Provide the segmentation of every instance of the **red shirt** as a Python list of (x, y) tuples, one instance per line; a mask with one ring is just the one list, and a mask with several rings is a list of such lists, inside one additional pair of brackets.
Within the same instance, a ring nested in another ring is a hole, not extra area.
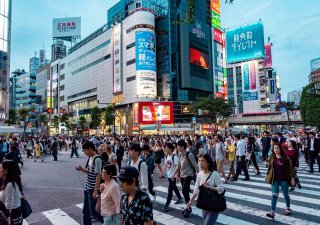
[(275, 175), (274, 180), (280, 181), (284, 181), (288, 179), (287, 178), (285, 171), (283, 160), (280, 158), (275, 158), (274, 163), (274, 173)]
[(285, 152), (287, 156), (288, 156), (291, 161), (292, 165), (293, 168), (298, 167), (299, 167), (299, 152), (296, 150), (286, 150)]

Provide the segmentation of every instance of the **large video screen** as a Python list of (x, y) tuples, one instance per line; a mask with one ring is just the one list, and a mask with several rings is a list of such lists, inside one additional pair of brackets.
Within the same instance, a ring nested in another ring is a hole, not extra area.
[(139, 104), (140, 120), (140, 124), (153, 124), (159, 121), (163, 124), (171, 124), (174, 122), (173, 103), (174, 102), (140, 102)]
[(192, 48), (190, 48), (190, 64), (192, 64), (204, 68), (202, 69), (208, 70), (209, 68), (209, 59), (208, 54), (202, 52), (196, 49)]

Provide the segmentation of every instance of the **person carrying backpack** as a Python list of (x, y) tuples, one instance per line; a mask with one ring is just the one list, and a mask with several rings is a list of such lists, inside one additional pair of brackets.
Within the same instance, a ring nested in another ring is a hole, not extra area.
[(154, 184), (153, 186), (153, 181), (152, 176), (153, 178), (153, 172), (155, 168), (155, 161), (154, 157), (151, 153), (151, 149), (150, 149), (149, 145), (145, 145), (142, 147), (143, 155), (143, 161), (146, 163), (148, 171), (148, 189), (150, 194), (154, 197), (154, 201), (155, 201), (158, 193), (153, 190)]
[(165, 149), (166, 156), (165, 158), (165, 162), (162, 171), (166, 171), (169, 184), (168, 189), (168, 194), (166, 203), (164, 207), (164, 211), (168, 211), (171, 200), (172, 200), (173, 193), (174, 191), (178, 199), (175, 203), (175, 204), (179, 204), (183, 202), (182, 199), (180, 192), (176, 185), (176, 178), (174, 177), (174, 173), (179, 161), (179, 157), (177, 155), (173, 154), (174, 148), (173, 144), (169, 143), (167, 143)]
[(82, 146), (83, 152), (84, 150), (85, 155), (89, 157), (85, 168), (79, 165), (76, 170), (87, 174), (87, 176), (84, 193), (83, 217), (83, 225), (90, 225), (92, 224), (91, 220), (92, 218), (96, 219), (102, 223), (103, 223), (103, 219), (101, 215), (98, 214), (95, 210), (96, 201), (98, 193), (98, 189), (100, 184), (101, 178), (102, 161), (95, 150), (95, 146), (91, 141), (86, 141)]
[(141, 153), (142, 149), (141, 150), (140, 144), (132, 144), (128, 149), (129, 154), (130, 158), (128, 165), (129, 166), (135, 167), (139, 172), (140, 179), (138, 179), (142, 182), (139, 185), (142, 190), (142, 191), (146, 192), (147, 191), (149, 186), (148, 181), (148, 168), (145, 162), (139, 157)]

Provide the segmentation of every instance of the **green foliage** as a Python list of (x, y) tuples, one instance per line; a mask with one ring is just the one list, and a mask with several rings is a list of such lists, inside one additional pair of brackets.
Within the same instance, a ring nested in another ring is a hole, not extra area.
[(82, 130), (85, 128), (86, 120), (84, 116), (80, 116), (79, 119), (79, 124)]
[(115, 110), (114, 106), (110, 105), (108, 107), (107, 105), (104, 116), (105, 124), (111, 126), (109, 125), (113, 125), (114, 123), (115, 118), (114, 113), (115, 115)]
[(211, 123), (218, 124), (219, 121), (223, 120), (229, 116), (231, 115), (234, 104), (224, 99), (225, 98), (216, 97), (213, 95), (211, 95), (207, 97), (198, 97), (195, 103), (194, 103), (192, 107), (192, 111), (197, 114), (200, 109), (204, 112), (203, 115), (196, 116), (202, 118), (208, 123)]
[(95, 129), (101, 124), (102, 118), (102, 110), (98, 107), (97, 106), (93, 108), (91, 114), (91, 124), (90, 122), (91, 127)]
[(301, 107), (300, 111), (301, 113), (302, 120), (305, 125), (320, 127), (320, 95), (315, 93), (314, 90), (315, 83), (312, 83), (303, 88), (300, 105)]
[(56, 133), (58, 131), (60, 120), (58, 116), (56, 115), (55, 114), (53, 121), (54, 126), (56, 129)]
[(42, 123), (47, 123), (48, 121), (48, 119), (46, 115), (40, 115), (39, 118), (39, 122)]
[(15, 109), (10, 109), (9, 112), (9, 118), (7, 122), (9, 126), (13, 124), (16, 124), (16, 120), (17, 112)]
[(26, 118), (29, 114), (30, 110), (26, 108), (21, 108), (18, 110), (19, 118), (21, 121), (25, 121)]
[(71, 126), (70, 127), (69, 118), (68, 113), (67, 115), (66, 113), (62, 115), (60, 119), (60, 122), (63, 123), (65, 127), (69, 130)]

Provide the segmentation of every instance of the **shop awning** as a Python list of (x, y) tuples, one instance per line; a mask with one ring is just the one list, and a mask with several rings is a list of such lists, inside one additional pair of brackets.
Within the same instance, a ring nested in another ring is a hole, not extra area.
[(185, 127), (179, 127), (181, 128), (177, 127), (169, 127), (165, 128), (161, 128), (160, 131), (167, 132), (172, 132), (187, 131), (193, 131), (193, 129)]

